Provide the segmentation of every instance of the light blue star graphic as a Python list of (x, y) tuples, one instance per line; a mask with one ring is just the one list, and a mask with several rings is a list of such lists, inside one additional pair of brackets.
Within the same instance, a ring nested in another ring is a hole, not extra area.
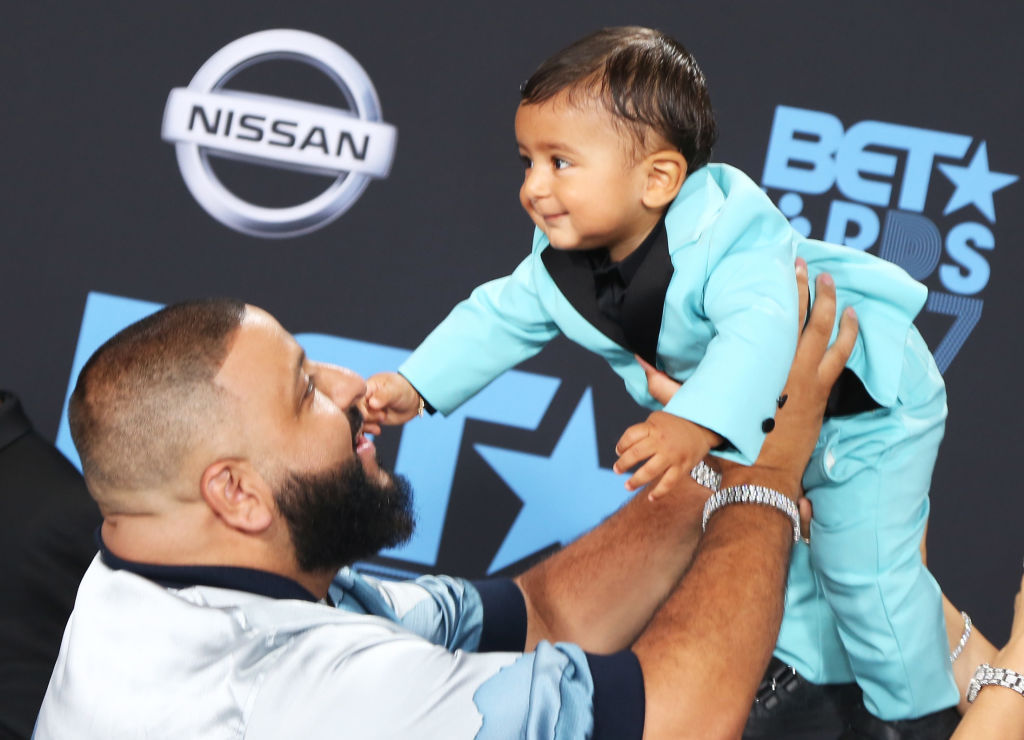
[(938, 164), (939, 168), (956, 187), (943, 213), (947, 215), (969, 204), (973, 203), (988, 219), (992, 224), (996, 221), (993, 197), (994, 192), (1007, 186), (1018, 180), (1018, 176), (1004, 173), (990, 171), (987, 153), (987, 142), (982, 141), (968, 166), (946, 164)]
[(599, 467), (592, 395), (588, 387), (549, 457), (483, 445), (475, 445), (476, 450), (522, 501), (523, 505), (491, 564), (488, 572), (494, 572), (554, 543), (567, 543), (592, 527), (621, 506), (631, 495), (624, 487), (625, 477)]

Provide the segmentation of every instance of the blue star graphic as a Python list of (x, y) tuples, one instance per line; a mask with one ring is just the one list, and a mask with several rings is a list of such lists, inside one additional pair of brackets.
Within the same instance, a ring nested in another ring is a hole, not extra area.
[(523, 505), (491, 564), (489, 573), (509, 565), (554, 543), (565, 544), (594, 526), (621, 506), (631, 495), (624, 487), (625, 477), (599, 467), (592, 395), (588, 387), (549, 457), (482, 445), (475, 445), (476, 450), (522, 501)]
[(993, 224), (996, 220), (993, 196), (994, 192), (1007, 186), (1018, 180), (1018, 176), (990, 171), (987, 153), (987, 142), (982, 141), (970, 163), (966, 166), (947, 164), (938, 164), (939, 168), (956, 187), (943, 213), (947, 215), (969, 204), (973, 203)]

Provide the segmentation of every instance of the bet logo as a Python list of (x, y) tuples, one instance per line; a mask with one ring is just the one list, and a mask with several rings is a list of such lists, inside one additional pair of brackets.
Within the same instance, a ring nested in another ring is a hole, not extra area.
[[(355, 203), (372, 178), (385, 178), (390, 171), (397, 138), (396, 128), (382, 121), (381, 107), (375, 90), (365, 71), (353, 57), (335, 43), (309, 32), (276, 28), (247, 35), (220, 49), (200, 68), (186, 88), (174, 88), (166, 99), (161, 138), (174, 144), (181, 173), (193, 197), (214, 218), (238, 232), (261, 237), (289, 237), (315, 231), (337, 218)], [(266, 207), (248, 202), (230, 191), (218, 178), (209, 163), (212, 156), (231, 158), (271, 167), (331, 175), (335, 180), (322, 192), (304, 203), (285, 207)], [(290, 60), (307, 64), (324, 73), (340, 90), (349, 108), (340, 108), (226, 88), (234, 76), (246, 68), (272, 60)]]
[(983, 303), (981, 295), (991, 276), (990, 260), (996, 247), (996, 194), (1018, 180), (1018, 176), (991, 170), (987, 142), (966, 135), (878, 121), (860, 121), (847, 128), (831, 113), (779, 105), (775, 111), (762, 180), (763, 187), (779, 191), (778, 206), (799, 233), (862, 250), (874, 249), (878, 256), (900, 265), (913, 277), (931, 288), (925, 311), (954, 317), (953, 323), (933, 351), (939, 368), (945, 371), (981, 318)]

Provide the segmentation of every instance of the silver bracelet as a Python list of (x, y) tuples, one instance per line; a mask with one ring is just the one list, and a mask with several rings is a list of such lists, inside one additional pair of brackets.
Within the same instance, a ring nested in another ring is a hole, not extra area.
[(790, 498), (779, 492), (765, 487), (754, 485), (740, 485), (719, 490), (708, 499), (704, 506), (702, 522), (702, 530), (706, 530), (707, 524), (712, 514), (722, 507), (733, 503), (754, 503), (774, 507), (788, 516), (792, 522), (793, 527), (794, 541), (798, 541), (800, 537), (800, 519), (797, 505)]
[(958, 644), (949, 655), (949, 659), (951, 663), (959, 658), (969, 638), (972, 631), (972, 623), (970, 617), (964, 610), (960, 612), (962, 617), (964, 626), (963, 631)]
[(702, 460), (691, 470), (691, 477), (699, 484), (713, 491), (717, 492), (720, 486), (721, 478), (721, 474), (715, 471)]
[(1010, 689), (1024, 696), (1024, 676), (1012, 670), (1001, 668), (994, 668), (984, 662), (977, 669), (969, 685), (967, 700), (970, 704), (974, 702), (980, 690), (985, 686), (996, 685)]

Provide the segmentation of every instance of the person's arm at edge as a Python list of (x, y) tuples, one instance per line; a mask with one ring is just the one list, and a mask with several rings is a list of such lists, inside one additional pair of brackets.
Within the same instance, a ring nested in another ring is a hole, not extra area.
[[(959, 690), (960, 698), (957, 708), (962, 716), (972, 705), (967, 702), (967, 697), (969, 684), (978, 666), (984, 663), (993, 664), (998, 649), (982, 634), (977, 625), (973, 623), (971, 631), (957, 658), (951, 663), (955, 682)], [(943, 592), (942, 597), (942, 605), (948, 643), (951, 654), (957, 649), (964, 633), (965, 625), (963, 614)], [(922, 561), (927, 565), (927, 525), (921, 545)]]
[[(995, 665), (994, 660), (998, 649), (978, 630), (977, 626), (972, 626), (972, 631), (961, 653), (952, 665), (955, 681), (960, 691), (960, 701), (957, 709), (963, 715), (971, 706), (966, 699), (969, 683), (977, 667), (984, 662)], [(943, 611), (947, 629), (947, 635), (951, 652), (958, 645), (963, 633), (964, 622), (960, 612), (943, 593)]]
[[(973, 703), (965, 714), (951, 740), (979, 740), (993, 738), (1004, 740), (1015, 740), (1024, 739), (1024, 697), (1012, 690), (997, 686), (989, 686), (982, 689)], [(994, 668), (1005, 668), (1024, 674), (1024, 579), (1016, 597), (1014, 618), (1010, 638), (1006, 645), (988, 661)], [(983, 656), (978, 662), (987, 662)], [(973, 658), (968, 665), (975, 665)], [(961, 658), (966, 657), (967, 648)], [(974, 639), (973, 634), (967, 645)], [(986, 639), (985, 644), (991, 646)]]

